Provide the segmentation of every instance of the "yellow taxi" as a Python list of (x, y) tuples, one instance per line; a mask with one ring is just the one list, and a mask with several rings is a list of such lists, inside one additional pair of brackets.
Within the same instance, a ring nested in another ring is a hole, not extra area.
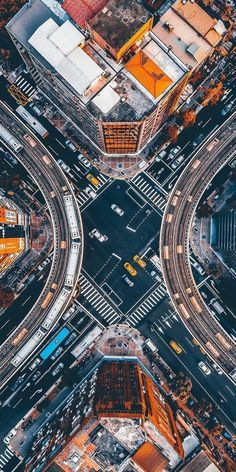
[(125, 262), (124, 265), (124, 267), (130, 275), (134, 277), (135, 276), (137, 275), (137, 271), (136, 270), (129, 262)]
[(198, 346), (199, 344), (198, 340), (194, 338), (193, 337), (192, 342), (195, 346)]
[(170, 346), (176, 354), (180, 354), (182, 353), (182, 349), (176, 341), (172, 340), (169, 343)]
[(133, 259), (140, 267), (144, 268), (146, 266), (146, 262), (138, 255), (134, 255), (133, 258)]
[(90, 173), (89, 172), (86, 176), (86, 177), (89, 181), (91, 183), (95, 186), (98, 186), (100, 184), (100, 180), (92, 174)]

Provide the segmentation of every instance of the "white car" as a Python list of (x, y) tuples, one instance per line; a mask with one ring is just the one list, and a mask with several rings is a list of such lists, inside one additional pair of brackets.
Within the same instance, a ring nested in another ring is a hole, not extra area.
[(205, 273), (204, 269), (202, 268), (198, 262), (194, 262), (193, 265), (198, 272), (202, 275), (206, 274)]
[(106, 235), (102, 235), (95, 227), (89, 234), (89, 235), (91, 238), (95, 237), (97, 239), (101, 242), (104, 242), (108, 240), (106, 239), (108, 239)]
[(175, 169), (181, 164), (182, 161), (183, 163), (184, 157), (183, 155), (180, 156), (171, 164), (171, 166), (174, 170)]
[(87, 195), (94, 199), (97, 197), (97, 193), (90, 187), (86, 187), (85, 190), (84, 190)]
[(215, 362), (214, 364), (213, 362), (212, 367), (220, 376), (221, 374), (222, 376), (223, 372), (220, 368)]
[(207, 376), (211, 374), (211, 369), (202, 361), (201, 360), (198, 364), (199, 367), (206, 376), (207, 374)]
[(9, 444), (10, 440), (14, 437), (17, 432), (16, 429), (13, 428), (3, 440), (5, 444)]
[(133, 287), (134, 286), (134, 282), (130, 280), (128, 276), (123, 276), (124, 281), (130, 286), (128, 287)]
[(80, 162), (83, 163), (86, 168), (90, 168), (91, 166), (91, 164), (87, 158), (83, 156), (82, 152), (81, 155), (80, 153), (77, 157)]
[(65, 143), (68, 147), (69, 148), (74, 152), (78, 151), (77, 150), (76, 146), (69, 140), (66, 140)]
[(55, 376), (56, 375), (63, 369), (64, 365), (62, 362), (58, 364), (58, 365), (52, 373), (52, 376)]
[(176, 156), (179, 152), (181, 149), (181, 147), (179, 146), (177, 146), (173, 148), (170, 150), (169, 156)]
[(59, 159), (57, 162), (60, 167), (66, 172), (69, 173), (71, 169), (63, 160)]
[(112, 204), (111, 207), (112, 210), (120, 216), (123, 216), (124, 215), (124, 211), (119, 207), (115, 204)]

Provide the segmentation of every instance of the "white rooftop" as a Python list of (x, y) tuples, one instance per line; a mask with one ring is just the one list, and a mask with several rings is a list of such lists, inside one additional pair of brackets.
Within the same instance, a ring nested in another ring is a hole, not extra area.
[(83, 95), (88, 88), (93, 83), (102, 75), (103, 71), (88, 54), (86, 54), (80, 46), (84, 41), (84, 35), (68, 20), (60, 26), (50, 18), (39, 27), (30, 38), (29, 42), (41, 55), (49, 64), (53, 66), (58, 73), (74, 88), (79, 95)]
[(120, 98), (120, 97), (113, 89), (110, 84), (108, 84), (102, 89), (100, 93), (98, 93), (92, 101), (101, 111), (102, 113), (106, 114), (119, 102)]
[(77, 29), (73, 26), (71, 22), (67, 20), (64, 24), (55, 30), (53, 34), (50, 37), (50, 41), (65, 55), (67, 55), (84, 41), (84, 35)]

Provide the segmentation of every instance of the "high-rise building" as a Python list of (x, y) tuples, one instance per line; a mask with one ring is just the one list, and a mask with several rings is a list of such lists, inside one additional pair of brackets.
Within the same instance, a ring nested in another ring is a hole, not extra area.
[(215, 214), (211, 219), (211, 245), (214, 251), (217, 255), (235, 276), (236, 272), (236, 210), (235, 203), (233, 203), (228, 205), (223, 209)]
[(31, 0), (14, 17), (6, 26), (11, 37), (40, 90), (71, 122), (75, 129), (83, 134), (101, 155), (135, 155), (143, 150), (147, 144), (155, 135), (163, 122), (176, 108), (182, 91), (192, 73), (212, 52), (224, 33), (224, 24), (219, 20), (214, 20), (194, 2), (177, 0), (167, 11), (153, 28), (153, 16), (136, 0), (65, 0), (59, 12), (46, 6), (46, 0)]
[(5, 206), (0, 207), (0, 274), (2, 274), (14, 261), (23, 251), (25, 247), (24, 231), (23, 224), (23, 217), (17, 210), (12, 208)]
[(85, 471), (160, 472), (172, 469), (184, 459), (186, 444), (189, 449), (191, 438), (179, 420), (176, 404), (157, 382), (150, 371), (150, 363), (142, 348), (143, 340), (137, 332), (124, 325), (110, 327), (103, 333), (93, 349), (93, 361), (89, 360), (89, 368), (85, 364), (81, 368), (77, 355), (81, 356), (83, 341), (70, 352), (78, 359), (73, 369), (69, 369), (69, 386), (65, 384), (65, 378), (56, 388), (50, 388), (50, 393), (38, 402), (35, 409), (19, 423), (14, 436), (8, 446), (22, 458), (25, 472), (56, 471)]

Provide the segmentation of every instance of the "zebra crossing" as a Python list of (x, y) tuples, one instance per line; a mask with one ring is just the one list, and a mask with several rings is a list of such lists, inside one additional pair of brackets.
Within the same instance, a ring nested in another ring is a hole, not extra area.
[(105, 323), (109, 325), (116, 323), (120, 320), (120, 316), (116, 312), (103, 297), (94, 287), (83, 274), (81, 274), (80, 281), (80, 285), (81, 293), (90, 304), (94, 308)]
[(25, 76), (21, 75), (19, 75), (15, 81), (14, 84), (15, 85), (19, 88), (20, 88), (23, 93), (29, 98), (32, 97), (37, 90), (32, 84), (29, 80), (27, 80)]
[[(79, 193), (78, 200), (79, 206), (82, 206), (86, 204), (89, 199), (91, 199), (91, 197), (83, 190), (82, 189)], [(102, 188), (108, 180), (108, 177), (105, 176), (101, 174), (100, 174), (97, 176), (100, 182), (100, 184), (95, 188), (94, 186), (90, 185), (87, 186), (90, 188), (95, 192), (97, 191), (95, 190)]]
[(0, 470), (4, 471), (5, 467), (8, 463), (14, 456), (10, 449), (6, 448), (3, 454), (0, 454)]
[(127, 320), (127, 322), (133, 326), (136, 326), (157, 304), (162, 299), (166, 296), (167, 292), (165, 287), (163, 283), (161, 283), (145, 300), (132, 314)]
[(138, 189), (140, 191), (153, 203), (154, 203), (163, 213), (166, 205), (166, 201), (164, 197), (146, 180), (145, 179), (142, 175), (137, 175), (131, 179), (132, 182)]

